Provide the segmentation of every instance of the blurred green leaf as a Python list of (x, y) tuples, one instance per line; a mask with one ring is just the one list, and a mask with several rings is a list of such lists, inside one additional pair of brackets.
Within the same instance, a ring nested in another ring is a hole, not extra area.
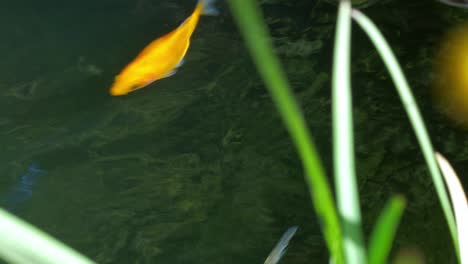
[(442, 208), (449, 228), (457, 255), (459, 255), (458, 248), (458, 243), (456, 231), (455, 219), (444, 184), (443, 180), (434, 156), (434, 151), (426, 128), (421, 116), (419, 109), (406, 79), (399, 64), (387, 42), (374, 23), (369, 18), (359, 11), (354, 9), (351, 14), (353, 18), (366, 33), (378, 51), (384, 62), (391, 76), (414, 131), (419, 144), (424, 156)]
[(262, 18), (262, 14), (257, 2), (252, 0), (232, 0), (228, 1), (234, 17), (238, 25), (259, 72), (271, 94), (274, 101), (299, 153), (301, 159), (306, 173), (306, 179), (311, 195), (311, 199), (318, 216), (323, 224), (323, 230), (326, 242), (332, 256), (337, 264), (344, 263), (342, 252), (342, 244), (341, 231), (337, 214), (331, 193), (329, 184), (325, 177), (324, 170), (311, 138), (301, 111), (292, 93), (283, 70), (282, 70), (278, 59), (274, 54), (273, 49), (267, 28)]
[(398, 195), (391, 198), (383, 210), (377, 221), (371, 234), (369, 242), (368, 257), (368, 264), (377, 264), (386, 263), (396, 232), (399, 223), (405, 206), (405, 200), (402, 196)]
[(345, 257), (347, 263), (357, 263), (362, 264), (366, 263), (365, 244), (364, 246), (361, 224), (361, 215), (359, 201), (359, 191), (357, 185), (355, 171), (355, 166), (352, 107), (350, 68), (351, 22), (351, 5), (350, 1), (341, 1), (339, 5), (333, 57), (332, 98), (333, 130), (333, 155), (337, 204), (343, 230), (343, 244)]
[(84, 264), (90, 264), (95, 263), (57, 240), (31, 225), (5, 211), (0, 208), (0, 256), (7, 261), (11, 263), (23, 264), (34, 263), (61, 264), (65, 263)]
[(450, 164), (440, 153), (436, 153), (436, 157), (440, 167), (450, 194), (457, 222), (457, 228), (460, 257), (460, 260), (462, 264), (468, 263), (468, 204), (466, 196), (459, 178)]

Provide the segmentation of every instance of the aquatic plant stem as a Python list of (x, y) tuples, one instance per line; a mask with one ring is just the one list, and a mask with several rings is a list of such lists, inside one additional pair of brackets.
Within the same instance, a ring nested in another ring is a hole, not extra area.
[(368, 256), (368, 264), (375, 264), (388, 263), (388, 258), (394, 238), (406, 204), (404, 197), (400, 195), (396, 195), (390, 199), (385, 207), (382, 211), (374, 227), (369, 239)]
[(356, 180), (354, 159), (354, 146), (352, 116), (352, 107), (350, 65), (351, 25), (351, 1), (340, 1), (339, 5), (333, 57), (332, 84), (332, 110), (333, 132), (333, 156), (335, 179), (335, 185), (338, 211), (341, 219), (341, 225), (343, 229), (343, 243), (346, 262), (351, 263), (362, 264), (366, 263), (365, 245), (363, 241), (361, 217), (359, 202), (359, 193)]
[(294, 145), (298, 151), (305, 170), (305, 178), (309, 188), (313, 205), (323, 225), (324, 236), (335, 264), (343, 264), (344, 260), (342, 250), (342, 240), (339, 222), (329, 184), (327, 180), (320, 160), (306, 125), (304, 118), (288, 84), (287, 79), (280, 65), (279, 59), (274, 55), (273, 47), (270, 41), (268, 30), (263, 20), (262, 14), (257, 2), (253, 0), (229, 0), (228, 2), (236, 22), (238, 26), (257, 68), (267, 87), (287, 129), (292, 137)]
[(391, 76), (414, 131), (422, 151), (434, 183), (439, 200), (447, 221), (449, 228), (458, 257), (459, 256), (455, 222), (453, 213), (443, 181), (434, 154), (433, 148), (423, 121), (416, 103), (412, 94), (411, 90), (399, 64), (386, 40), (371, 20), (358, 10), (353, 9), (351, 13), (352, 17), (368, 36), (376, 48), (383, 60)]
[(452, 203), (454, 210), (456, 220), (459, 246), (460, 258), (461, 264), (468, 264), (468, 202), (462, 185), (459, 178), (450, 164), (440, 153), (435, 153), (438, 163), (444, 177), (446, 185), (449, 191), (451, 198)]
[(0, 256), (10, 263), (40, 263), (61, 264), (65, 263), (88, 264), (93, 264), (94, 262), (70, 248), (64, 244), (33, 226), (27, 223), (4, 210), (0, 208)]

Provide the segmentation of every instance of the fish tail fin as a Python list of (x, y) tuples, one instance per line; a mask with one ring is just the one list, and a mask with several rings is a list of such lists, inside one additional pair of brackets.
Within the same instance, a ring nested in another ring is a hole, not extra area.
[(298, 226), (294, 226), (289, 228), (288, 229), (284, 234), (283, 234), (281, 238), (277, 243), (265, 261), (264, 264), (277, 264), (281, 258), (282, 258), (285, 253), (288, 246), (289, 242), (296, 232), (298, 228)]
[(217, 0), (201, 0), (197, 1), (201, 4), (202, 4), (202, 14), (204, 15), (208, 15), (215, 16), (219, 14), (219, 10), (214, 6), (214, 2)]

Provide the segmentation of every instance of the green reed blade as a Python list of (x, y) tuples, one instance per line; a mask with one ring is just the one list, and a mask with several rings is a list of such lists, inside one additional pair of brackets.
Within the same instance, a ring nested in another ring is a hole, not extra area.
[(468, 264), (468, 204), (466, 196), (459, 178), (450, 164), (440, 153), (436, 153), (436, 158), (445, 180), (445, 182), (450, 194), (456, 220), (459, 246), (460, 258), (460, 262), (463, 264)]
[(11, 263), (21, 264), (34, 263), (61, 264), (65, 263), (84, 264), (90, 264), (95, 263), (42, 231), (5, 211), (6, 210), (0, 209), (0, 257)]
[(405, 207), (405, 200), (403, 196), (398, 195), (391, 198), (381, 213), (374, 227), (369, 240), (368, 255), (368, 264), (375, 264), (388, 263), (387, 259), (390, 252), (391, 248), (396, 232), (398, 226)]
[(303, 163), (305, 170), (305, 178), (309, 188), (313, 205), (323, 225), (324, 236), (331, 254), (337, 264), (344, 263), (342, 248), (342, 242), (341, 231), (338, 218), (328, 182), (325, 176), (324, 170), (311, 138), (301, 111), (292, 93), (278, 58), (274, 54), (268, 31), (263, 19), (262, 13), (256, 0), (229, 0), (228, 2), (234, 17), (237, 24), (259, 72), (264, 81), (283, 120)]
[(458, 256), (458, 243), (455, 224), (454, 215), (450, 205), (447, 193), (444, 186), (443, 180), (435, 160), (433, 148), (423, 121), (416, 103), (410, 89), (407, 81), (390, 47), (380, 32), (371, 20), (358, 10), (352, 10), (351, 14), (353, 18), (367, 34), (379, 53), (388, 69), (409, 119), (418, 140), (435, 186), (439, 200), (447, 221), (454, 245)]
[(356, 181), (354, 158), (354, 146), (352, 116), (352, 108), (350, 66), (351, 24), (351, 1), (341, 1), (338, 10), (337, 26), (335, 36), (332, 77), (332, 104), (333, 138), (333, 155), (337, 204), (343, 230), (343, 244), (346, 262), (351, 263), (362, 264), (366, 263), (366, 259), (365, 246), (363, 241), (361, 217), (359, 202), (359, 192)]

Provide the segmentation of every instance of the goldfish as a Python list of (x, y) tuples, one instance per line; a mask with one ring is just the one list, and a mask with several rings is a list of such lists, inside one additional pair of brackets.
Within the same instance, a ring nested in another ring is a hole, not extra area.
[(275, 246), (265, 261), (264, 264), (277, 264), (282, 257), (286, 251), (289, 242), (296, 232), (298, 228), (298, 226), (294, 226), (289, 228), (288, 228), (280, 239)]
[(116, 96), (125, 95), (131, 92), (145, 87), (157, 80), (169, 77), (175, 74), (178, 68), (183, 64), (185, 56), (190, 45), (190, 39), (197, 25), (201, 15), (216, 15), (218, 12), (213, 5), (214, 0), (199, 0), (192, 14), (174, 30), (154, 40), (143, 49), (134, 60), (129, 63), (115, 78), (114, 82), (109, 91), (112, 96)]

